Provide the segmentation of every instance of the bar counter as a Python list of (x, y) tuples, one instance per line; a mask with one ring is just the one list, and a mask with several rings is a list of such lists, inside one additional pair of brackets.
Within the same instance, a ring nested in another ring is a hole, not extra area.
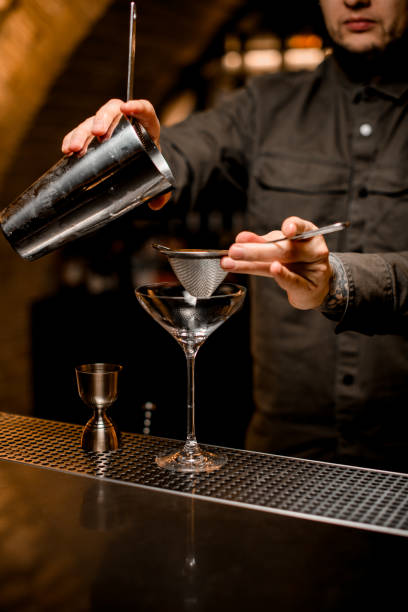
[(0, 520), (1, 542), (0, 569), (0, 608), (1, 612), (121, 610), (268, 610), (290, 612), (400, 609), (405, 597), (405, 562), (408, 552), (408, 475), (329, 464), (230, 449), (216, 449), (227, 455), (227, 465), (217, 472), (195, 476), (174, 474), (158, 469), (154, 462), (155, 454), (177, 446), (176, 441), (135, 434), (123, 434), (121, 449), (106, 454), (86, 453), (79, 446), (81, 426), (0, 413)]

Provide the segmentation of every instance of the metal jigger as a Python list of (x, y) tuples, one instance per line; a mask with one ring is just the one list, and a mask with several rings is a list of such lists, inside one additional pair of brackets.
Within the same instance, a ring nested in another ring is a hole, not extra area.
[(119, 435), (113, 423), (106, 415), (106, 409), (116, 401), (118, 393), (118, 373), (123, 369), (121, 365), (105, 363), (95, 363), (82, 365), (75, 367), (78, 390), (80, 397), (85, 404), (94, 411), (92, 418), (88, 421), (83, 430), (81, 438), (81, 445), (84, 450), (99, 452), (115, 450), (119, 447)]

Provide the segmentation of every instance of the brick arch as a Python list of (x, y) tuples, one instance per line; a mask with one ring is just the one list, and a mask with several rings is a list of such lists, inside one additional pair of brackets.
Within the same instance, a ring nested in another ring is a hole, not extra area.
[(92, 2), (85, 0), (25, 0), (11, 1), (4, 3), (3, 11), (0, 15), (0, 55), (1, 59), (0, 78), (0, 132), (3, 136), (0, 151), (0, 180), (13, 158), (14, 154), (34, 116), (40, 107), (50, 87), (72, 51), (85, 36), (93, 24), (106, 10), (113, 0), (100, 0)]

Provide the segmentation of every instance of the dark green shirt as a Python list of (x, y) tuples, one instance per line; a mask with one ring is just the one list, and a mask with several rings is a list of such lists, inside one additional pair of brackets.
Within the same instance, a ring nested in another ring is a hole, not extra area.
[[(163, 130), (162, 142), (163, 152), (173, 170), (178, 186), (175, 198), (188, 197), (194, 204), (210, 182), (226, 181), (245, 194), (248, 215), (247, 228), (261, 234), (279, 228), (285, 216), (298, 215), (320, 226), (349, 219), (351, 226), (347, 231), (327, 236), (327, 242), (331, 251), (379, 252), (408, 250), (408, 77), (385, 69), (388, 77), (365, 84), (348, 77), (331, 55), (315, 72), (272, 75), (255, 79), (244, 89), (234, 94), (220, 106), (208, 112), (194, 115), (182, 124)], [(253, 278), (250, 286), (255, 412), (247, 436), (247, 446), (255, 450), (347, 462), (408, 471), (408, 340), (403, 336), (366, 336), (353, 332), (334, 334), (335, 324), (314, 311), (302, 312), (289, 306), (285, 293), (271, 279)], [(225, 197), (219, 206), (232, 206)]]

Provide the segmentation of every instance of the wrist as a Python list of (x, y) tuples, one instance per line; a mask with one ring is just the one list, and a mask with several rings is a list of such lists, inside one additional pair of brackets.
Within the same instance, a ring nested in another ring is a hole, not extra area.
[(349, 284), (345, 268), (340, 258), (331, 252), (329, 255), (329, 260), (332, 272), (327, 294), (318, 308), (325, 316), (333, 320), (338, 321), (343, 317), (347, 309), (349, 298)]

